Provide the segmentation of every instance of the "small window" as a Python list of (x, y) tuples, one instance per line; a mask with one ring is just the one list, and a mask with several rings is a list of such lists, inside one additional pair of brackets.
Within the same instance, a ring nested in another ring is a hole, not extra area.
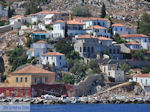
[(23, 78), (21, 76), (20, 81), (21, 82), (23, 82)]
[(82, 48), (80, 46), (80, 52), (82, 52)]
[(42, 84), (42, 77), (40, 77), (40, 84)]
[(59, 57), (60, 59), (61, 61), (61, 56)]
[(37, 81), (37, 77), (35, 77), (34, 81), (36, 84)]
[(28, 81), (26, 76), (25, 78), (25, 82), (27, 82)]
[(84, 47), (83, 51), (86, 52), (86, 47)]
[(16, 82), (18, 82), (18, 77), (16, 77)]
[(48, 83), (48, 77), (45, 77), (45, 82)]
[(122, 31), (122, 28), (120, 28), (120, 31)]

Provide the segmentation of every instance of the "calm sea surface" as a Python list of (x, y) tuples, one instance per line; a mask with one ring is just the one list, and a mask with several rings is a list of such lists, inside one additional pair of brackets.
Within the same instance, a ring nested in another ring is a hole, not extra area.
[(67, 105), (31, 105), (31, 112), (150, 112), (150, 104), (69, 104)]

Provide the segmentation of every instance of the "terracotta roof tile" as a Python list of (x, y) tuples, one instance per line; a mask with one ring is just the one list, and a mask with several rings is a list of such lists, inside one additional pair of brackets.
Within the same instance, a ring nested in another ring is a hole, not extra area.
[(95, 26), (91, 26), (86, 29), (93, 29), (91, 28), (98, 29), (107, 29), (107, 28), (97, 25), (93, 25)]
[(35, 49), (29, 49), (27, 51), (31, 52)]
[(119, 37), (126, 38), (133, 38), (137, 37), (146, 38), (150, 38), (146, 35), (142, 34), (124, 34), (126, 35), (122, 35)]
[(109, 19), (105, 18), (98, 18), (93, 17), (89, 18), (76, 18), (74, 19), (81, 22), (84, 21), (97, 20), (107, 21), (110, 22)]
[(150, 77), (150, 74), (138, 74), (134, 77)]
[(112, 39), (105, 37), (96, 37), (100, 40), (112, 40)]
[(23, 15), (17, 15), (12, 17), (10, 18), (12, 19), (21, 18), (25, 18), (24, 17)]
[(67, 24), (72, 25), (83, 25), (85, 24), (77, 21), (71, 20), (73, 21), (67, 21)]
[(140, 43), (134, 42), (129, 42), (125, 44), (136, 45), (140, 45)]
[(113, 26), (121, 27), (125, 27), (125, 25), (121, 24), (114, 24), (111, 26), (115, 27)]
[(35, 31), (32, 33), (48, 33), (45, 31)]
[(91, 36), (88, 34), (84, 35), (81, 35), (77, 38), (94, 38), (94, 36)]
[(15, 71), (11, 74), (31, 74), (29, 73), (36, 74), (40, 73), (38, 74), (42, 73), (41, 74), (43, 73), (44, 75), (46, 72), (46, 74), (50, 73), (48, 74), (53, 73), (55, 72), (52, 72), (45, 70), (41, 68), (35, 67), (37, 66), (30, 65), (28, 66), (27, 66), (21, 69)]
[(62, 20), (58, 20), (53, 23), (60, 22), (64, 22), (62, 23), (66, 22)]
[(48, 56), (49, 55), (64, 55), (64, 54), (57, 52), (49, 52), (41, 55), (47, 56), (46, 55)]
[(45, 41), (41, 40), (37, 42), (35, 43), (48, 43)]

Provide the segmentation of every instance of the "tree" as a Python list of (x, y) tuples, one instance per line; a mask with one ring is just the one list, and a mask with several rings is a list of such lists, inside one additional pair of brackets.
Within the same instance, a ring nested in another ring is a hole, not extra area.
[(117, 44), (126, 43), (126, 41), (120, 38), (120, 35), (116, 33), (114, 37), (114, 41), (118, 42), (117, 43)]
[(144, 74), (146, 73), (150, 73), (150, 68), (142, 68), (141, 72)]
[(54, 29), (49, 25), (46, 25), (46, 29), (51, 31), (52, 30)]
[(16, 68), (22, 65), (27, 63), (27, 57), (26, 52), (23, 48), (22, 46), (18, 46), (13, 50), (9, 51), (7, 54), (8, 57), (9, 55), (9, 60), (8, 60), (10, 64), (12, 67), (11, 71), (17, 70), (16, 69)]
[(75, 82), (80, 82), (86, 75), (87, 66), (86, 65), (83, 60), (79, 60), (75, 62), (73, 66), (70, 70), (70, 72), (74, 74), (75, 76), (74, 75), (75, 79)]
[(140, 22), (139, 20), (139, 24), (138, 33), (141, 33), (146, 35), (150, 35), (150, 29), (149, 31), (150, 27), (150, 14), (146, 13), (144, 13), (141, 17)]
[(126, 73), (127, 72), (132, 68), (126, 63), (125, 63), (121, 65), (120, 68), (122, 70)]
[(78, 5), (74, 7), (73, 6), (72, 13), (73, 11), (73, 15), (78, 16), (83, 16), (87, 17), (91, 16), (90, 12), (88, 8), (89, 7)]
[(96, 59), (95, 61), (94, 59), (90, 61), (88, 65), (89, 68), (92, 69), (93, 73), (100, 73), (100, 69), (98, 63), (97, 64)]
[(136, 50), (136, 51), (132, 53), (132, 57), (139, 60), (145, 60), (145, 55), (144, 55), (147, 50), (142, 50), (144, 49), (140, 50)]
[(12, 10), (10, 6), (9, 5), (8, 12), (8, 18), (11, 18), (14, 14), (15, 10), (13, 8)]
[(65, 31), (64, 36), (67, 37), (68, 37), (68, 26), (66, 22), (65, 25)]
[(74, 76), (70, 74), (65, 74), (65, 75), (62, 80), (64, 82), (70, 84), (74, 84), (74, 80), (75, 82), (74, 77)]
[(101, 18), (105, 18), (106, 16), (106, 8), (104, 3), (103, 3), (101, 11)]

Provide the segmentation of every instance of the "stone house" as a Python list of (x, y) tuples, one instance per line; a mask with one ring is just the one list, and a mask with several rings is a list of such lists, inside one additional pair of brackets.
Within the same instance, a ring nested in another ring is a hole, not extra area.
[(108, 54), (112, 56), (112, 58), (117, 59), (123, 58), (122, 57), (122, 55), (120, 53), (120, 46), (118, 45), (112, 44), (112, 39), (104, 37), (97, 37), (89, 35), (81, 35), (79, 36), (75, 39), (75, 41), (74, 48), (76, 52), (79, 52), (80, 56), (84, 58), (95, 58), (99, 55), (101, 57), (103, 57), (103, 54), (107, 53)]
[(100, 67), (101, 71), (107, 75), (109, 77), (111, 77), (115, 79), (115, 82), (121, 82), (125, 81), (124, 75), (124, 71), (118, 69), (118, 65), (116, 64), (101, 64)]

